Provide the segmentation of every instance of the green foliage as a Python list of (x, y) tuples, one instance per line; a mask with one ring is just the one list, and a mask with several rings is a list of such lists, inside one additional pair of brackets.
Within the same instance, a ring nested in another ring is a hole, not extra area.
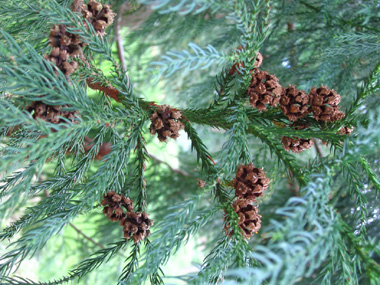
[[(377, 284), (380, 280), (379, 217), (379, 191), (380, 119), (378, 106), (380, 102), (379, 7), (372, 1), (290, 1), (148, 0), (134, 1), (116, 0), (109, 3), (119, 15), (106, 36), (99, 36), (90, 23), (83, 20), (82, 15), (71, 11), (72, 1), (11, 0), (6, 2), (0, 12), (0, 216), (2, 224), (0, 253), (0, 284), (61, 284), (69, 282), (80, 284), (169, 284), (182, 281), (191, 284)], [(307, 91), (313, 86), (325, 85), (342, 95), (341, 109), (347, 113), (344, 119), (331, 123), (316, 121), (310, 113), (296, 122), (307, 128), (297, 130), (278, 107), (268, 107), (268, 111), (260, 112), (249, 104), (247, 91), (258, 50), (264, 57), (262, 69), (278, 77), (283, 87), (292, 84)], [(249, 240), (243, 238), (237, 214), (231, 206), (235, 198), (232, 180), (239, 165), (251, 163), (264, 169), (271, 186), (256, 203), (262, 217), (262, 229)], [(123, 239), (120, 224), (113, 224), (104, 217), (99, 204), (107, 191), (115, 191), (133, 199), (135, 212), (147, 212), (155, 223), (150, 237), (137, 244)], [(43, 56), (51, 50), (48, 39), (49, 30), (55, 24), (65, 25), (68, 32), (79, 36), (85, 44), (82, 55), (74, 59), (80, 67), (68, 78)], [(169, 104), (181, 112), (184, 128), (176, 142), (161, 143), (147, 131), (149, 120), (157, 105)], [(58, 125), (34, 118), (26, 109), (35, 100), (50, 106), (64, 105), (63, 110), (81, 114)], [(23, 269), (29, 260), (44, 259), (48, 256), (67, 261), (68, 272), (57, 268), (48, 281)], [(314, 139), (315, 147), (300, 154), (288, 153), (280, 141), (284, 137)], [(190, 257), (177, 255), (196, 243), (197, 265), (186, 272), (170, 268), (179, 260), (191, 263)], [(117, 90), (117, 103), (101, 92), (88, 89), (87, 82), (100, 83), (104, 91), (111, 86)], [(351, 137), (337, 133), (344, 126), (355, 127)], [(107, 154), (99, 155), (107, 142), (112, 144)], [(120, 42), (128, 55), (121, 59)], [(120, 25), (126, 26), (120, 39)], [(237, 72), (230, 70), (235, 63)]]

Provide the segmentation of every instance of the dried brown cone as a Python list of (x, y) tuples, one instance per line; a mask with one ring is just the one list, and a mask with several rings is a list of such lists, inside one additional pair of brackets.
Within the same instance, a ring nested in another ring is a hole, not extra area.
[[(245, 67), (243, 63), (236, 62), (230, 69), (229, 71), (229, 75), (232, 75), (238, 72), (238, 70), (240, 70)], [(254, 67), (257, 68), (261, 66), (263, 61), (263, 57), (261, 53), (259, 52), (257, 52), (255, 62)], [(240, 48), (237, 49), (241, 49), (241, 46)], [(251, 69), (250, 73), (252, 71)]]
[(67, 78), (77, 69), (78, 65), (76, 61), (67, 62), (69, 56), (66, 50), (61, 50), (57, 47), (55, 47), (54, 49), (53, 47), (51, 54), (49, 55), (44, 55), (45, 59), (50, 61), (57, 66), (58, 69), (62, 71), (62, 72), (66, 77)]
[(354, 128), (352, 126), (351, 128), (346, 126), (344, 127), (342, 127), (338, 132), (338, 134), (343, 135), (349, 135), (353, 132)]
[(104, 198), (102, 202), (101, 201), (101, 205), (105, 206), (103, 210), (103, 213), (107, 215), (108, 219), (112, 221), (119, 221), (124, 218), (126, 214), (124, 212), (123, 208), (128, 212), (134, 211), (133, 210), (133, 201), (130, 199), (123, 196), (112, 191), (113, 192), (109, 192), (102, 198)]
[(87, 4), (83, 4), (82, 9), (82, 14), (85, 19), (93, 26), (98, 35), (102, 36), (105, 35), (105, 31), (106, 27), (107, 27), (113, 23), (115, 15), (111, 9), (110, 5), (103, 5), (95, 0), (90, 0)]
[(288, 117), (290, 121), (295, 121), (309, 113), (309, 97), (304, 90), (298, 90), (294, 85), (290, 85), (289, 87), (284, 90), (284, 94), (281, 97), (280, 102), (280, 106), (283, 113)]
[(175, 139), (179, 136), (179, 131), (184, 129), (184, 124), (179, 120), (181, 117), (181, 112), (177, 110), (173, 109), (166, 105), (162, 105), (158, 107), (156, 112), (152, 114), (151, 119), (150, 133), (153, 135), (158, 134), (158, 139), (162, 142), (166, 142), (168, 137)]
[(263, 196), (263, 192), (267, 189), (270, 181), (265, 175), (264, 169), (255, 168), (252, 163), (248, 165), (240, 165), (237, 170), (236, 177), (233, 181), (233, 183), (235, 190), (235, 195), (240, 198), (245, 199), (249, 201), (256, 202), (257, 198)]
[(69, 57), (70, 56), (75, 56), (79, 54), (80, 54), (81, 49), (84, 45), (84, 44), (78, 35), (72, 34), (66, 31), (66, 26), (64, 25), (54, 25), (51, 29), (50, 31), (49, 38), (50, 43), (53, 48), (59, 48), (59, 51), (66, 51)]
[(309, 148), (314, 144), (313, 140), (309, 139), (296, 138), (292, 138), (284, 136), (281, 141), (283, 145), (285, 150), (294, 152), (295, 153), (299, 153)]
[(46, 104), (41, 101), (35, 101), (25, 109), (30, 113), (31, 113), (34, 119), (41, 119), (47, 122), (55, 124), (66, 123), (66, 121), (60, 117), (64, 118), (71, 121), (73, 123), (75, 123), (75, 120), (79, 113), (78, 111), (65, 111), (61, 108), (68, 108), (68, 105), (56, 106), (51, 106)]
[[(232, 206), (234, 210), (238, 215), (239, 219), (238, 224), (241, 230), (241, 233), (244, 238), (249, 239), (252, 235), (260, 230), (261, 226), (261, 215), (258, 214), (258, 208), (250, 203), (251, 202), (243, 199), (237, 199)], [(231, 234), (230, 225), (226, 224), (225, 229), (226, 233), (230, 235)]]
[(327, 122), (337, 121), (341, 119), (345, 116), (344, 112), (340, 111), (338, 105), (341, 99), (341, 97), (335, 90), (326, 88), (327, 87), (323, 86), (317, 89), (313, 87), (310, 92), (310, 110), (313, 114), (315, 119)]
[(128, 212), (125, 217), (121, 220), (120, 224), (122, 225), (124, 234), (124, 236), (128, 241), (131, 237), (134, 241), (134, 243), (137, 243), (150, 235), (150, 231), (149, 228), (153, 225), (153, 221), (148, 218), (148, 214), (144, 212)]
[(268, 74), (268, 72), (259, 70), (255, 68), (251, 75), (252, 79), (248, 88), (247, 93), (251, 105), (254, 109), (256, 107), (259, 111), (263, 111), (267, 110), (266, 104), (274, 107), (278, 104), (283, 93), (283, 88), (280, 84), (276, 76)]

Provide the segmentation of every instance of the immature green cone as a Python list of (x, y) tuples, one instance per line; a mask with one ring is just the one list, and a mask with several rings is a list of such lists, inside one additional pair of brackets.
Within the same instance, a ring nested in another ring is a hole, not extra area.
[(120, 224), (122, 225), (124, 234), (124, 236), (128, 241), (131, 237), (134, 241), (134, 243), (137, 243), (141, 241), (150, 235), (150, 231), (149, 228), (153, 225), (153, 221), (148, 218), (148, 214), (139, 212), (128, 212), (125, 217), (121, 220)]
[[(237, 199), (232, 206), (234, 210), (238, 215), (239, 219), (238, 224), (241, 230), (241, 233), (244, 238), (249, 239), (252, 235), (260, 230), (261, 226), (261, 215), (258, 214), (258, 208), (250, 203), (252, 202), (242, 199)], [(231, 233), (230, 225), (226, 224), (225, 229), (226, 233), (230, 235)]]
[(235, 195), (239, 198), (254, 202), (258, 199), (256, 198), (263, 196), (263, 192), (268, 188), (269, 184), (269, 179), (265, 175), (264, 169), (255, 168), (252, 163), (248, 165), (240, 165), (237, 171), (236, 176), (233, 181), (233, 184), (235, 188)]
[(47, 122), (55, 124), (64, 123), (66, 123), (66, 121), (59, 117), (62, 117), (69, 120), (73, 123), (75, 123), (75, 119), (79, 113), (78, 111), (63, 111), (62, 108), (66, 108), (69, 106), (67, 105), (57, 106), (53, 106), (47, 105), (41, 101), (35, 101), (25, 109), (30, 113), (31, 113), (34, 119), (41, 119)]
[(255, 68), (251, 75), (252, 79), (251, 80), (250, 85), (247, 91), (247, 95), (249, 96), (249, 101), (253, 108), (257, 108), (259, 111), (263, 111), (267, 110), (266, 104), (274, 107), (278, 104), (283, 93), (283, 88), (280, 84), (276, 76), (268, 74), (268, 72), (259, 70)]
[(288, 117), (290, 121), (295, 121), (300, 118), (306, 115), (309, 111), (309, 97), (304, 90), (298, 90), (294, 85), (290, 85), (289, 87), (284, 90), (284, 94), (281, 97), (280, 102), (280, 106), (283, 113)]
[(165, 105), (158, 106), (158, 107), (156, 112), (152, 114), (151, 119), (150, 133), (154, 136), (157, 132), (158, 138), (161, 142), (166, 142), (168, 137), (175, 139), (179, 136), (179, 131), (184, 128), (184, 124), (179, 120), (181, 117), (181, 112), (171, 108)]
[(104, 200), (100, 204), (104, 206), (103, 213), (107, 215), (108, 219), (112, 221), (119, 221), (123, 218), (124, 218), (126, 214), (124, 212), (123, 207), (127, 213), (133, 211), (133, 201), (129, 198), (123, 196), (123, 195), (115, 193), (116, 192), (112, 191), (103, 196)]
[(97, 1), (91, 0), (87, 4), (83, 4), (82, 9), (82, 14), (85, 19), (93, 26), (98, 35), (103, 36), (105, 35), (105, 31), (106, 27), (107, 27), (113, 23), (115, 15), (111, 9), (110, 5), (103, 5)]
[(298, 153), (302, 152), (307, 149), (313, 146), (314, 143), (313, 140), (309, 139), (296, 138), (292, 138), (284, 136), (281, 141), (283, 145), (285, 150), (295, 152), (293, 153)]
[(329, 89), (324, 86), (317, 89), (313, 87), (310, 92), (310, 110), (313, 114), (315, 119), (327, 122), (337, 121), (341, 119), (345, 116), (344, 112), (340, 111), (338, 105), (341, 99), (340, 95), (333, 89)]

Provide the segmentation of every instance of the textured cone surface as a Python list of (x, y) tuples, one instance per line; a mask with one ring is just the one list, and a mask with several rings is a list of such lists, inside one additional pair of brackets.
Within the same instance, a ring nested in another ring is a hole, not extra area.
[(85, 19), (92, 25), (97, 33), (97, 34), (102, 36), (105, 35), (105, 28), (112, 24), (115, 16), (109, 5), (103, 5), (100, 3), (93, 0), (89, 0), (88, 4), (84, 4), (82, 7), (82, 14)]
[(274, 107), (278, 104), (283, 93), (283, 88), (280, 84), (276, 76), (268, 74), (268, 72), (264, 71), (260, 71), (259, 69), (255, 69), (251, 75), (252, 78), (247, 93), (249, 97), (249, 101), (253, 108), (256, 108), (261, 111), (266, 111), (266, 104)]
[(299, 90), (292, 85), (284, 90), (284, 93), (280, 100), (280, 106), (283, 113), (288, 117), (290, 121), (295, 121), (300, 118), (306, 115), (309, 111), (309, 97), (304, 90)]
[(315, 119), (327, 122), (337, 121), (341, 119), (345, 116), (344, 112), (340, 111), (338, 105), (341, 99), (340, 95), (336, 91), (332, 89), (331, 90), (323, 86), (317, 89), (314, 87), (311, 89), (309, 97), (310, 99), (310, 112), (312, 112)]
[(153, 221), (148, 218), (148, 214), (139, 212), (129, 212), (121, 221), (120, 223), (123, 228), (124, 236), (128, 241), (131, 237), (134, 241), (134, 243), (137, 243), (150, 235), (150, 228), (153, 224)]
[[(249, 201), (241, 199), (237, 199), (232, 206), (234, 210), (238, 215), (239, 219), (238, 224), (241, 229), (241, 233), (244, 238), (249, 239), (252, 235), (260, 230), (261, 226), (261, 215), (258, 214), (258, 208), (250, 203)], [(230, 225), (226, 225), (225, 229), (227, 234), (231, 234)]]
[[(229, 73), (229, 75), (232, 75), (238, 72), (238, 70), (240, 70), (244, 68), (244, 63), (241, 63), (237, 62), (230, 68)], [(257, 68), (261, 66), (263, 61), (263, 57), (261, 53), (259, 52), (257, 52), (256, 59), (255, 58), (255, 63), (254, 67)], [(242, 47), (238, 48), (240, 50), (241, 48)]]
[(67, 62), (68, 58), (68, 56), (67, 52), (63, 50), (59, 50), (59, 48), (53, 48), (53, 49), (50, 55), (44, 55), (45, 59), (50, 61), (56, 65), (57, 67), (66, 77), (67, 78), (77, 69), (78, 65), (76, 61)]
[(338, 134), (343, 135), (349, 135), (353, 132), (354, 128), (352, 126), (351, 128), (346, 126), (342, 128), (338, 131)]
[(78, 35), (72, 34), (66, 31), (66, 26), (64, 25), (55, 25), (51, 28), (49, 36), (50, 43), (53, 48), (59, 48), (60, 51), (66, 51), (69, 56), (75, 56), (79, 54), (81, 49), (84, 45), (84, 44), (81, 40)]
[(53, 106), (47, 105), (41, 101), (34, 101), (32, 104), (27, 107), (26, 108), (27, 111), (31, 113), (34, 119), (41, 119), (47, 122), (55, 124), (63, 123), (67, 122), (59, 117), (62, 117), (69, 120), (73, 123), (75, 123), (75, 119), (79, 113), (78, 111), (63, 111), (62, 108), (66, 108), (70, 106), (66, 105), (58, 106)]
[(295, 153), (299, 153), (313, 146), (314, 142), (310, 139), (294, 138), (295, 139), (288, 137), (284, 136), (281, 141), (283, 145), (285, 150), (294, 152)]
[(103, 201), (100, 203), (104, 206), (103, 213), (107, 216), (109, 220), (114, 221), (119, 221), (125, 217), (124, 209), (128, 212), (134, 211), (133, 210), (133, 201), (130, 199), (123, 196), (112, 191), (113, 192), (108, 192), (104, 197)]
[(265, 176), (265, 172), (261, 169), (254, 167), (252, 163), (248, 165), (240, 165), (237, 170), (236, 177), (233, 181), (233, 184), (235, 188), (235, 195), (240, 198), (250, 201), (254, 202), (259, 197), (263, 196), (263, 192), (268, 188), (269, 183), (269, 179)]
[(158, 107), (156, 112), (152, 114), (151, 119), (150, 133), (154, 136), (157, 132), (158, 138), (161, 142), (166, 142), (168, 137), (175, 139), (179, 136), (179, 131), (184, 129), (184, 124), (177, 119), (181, 119), (181, 112), (171, 109), (169, 106), (163, 105)]

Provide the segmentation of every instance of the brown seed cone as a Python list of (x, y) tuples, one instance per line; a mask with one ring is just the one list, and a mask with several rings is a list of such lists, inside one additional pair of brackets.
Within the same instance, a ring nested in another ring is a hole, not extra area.
[(252, 163), (248, 165), (240, 165), (237, 170), (236, 177), (233, 181), (233, 184), (235, 188), (235, 195), (240, 198), (245, 199), (249, 201), (256, 202), (257, 198), (263, 196), (263, 192), (268, 188), (269, 183), (269, 179), (265, 175), (264, 169), (255, 168)]
[(62, 72), (66, 77), (67, 78), (77, 69), (78, 65), (76, 61), (67, 62), (69, 56), (67, 52), (65, 50), (61, 50), (57, 47), (54, 47), (50, 55), (44, 55), (45, 59), (50, 61), (56, 65), (58, 69), (62, 71)]
[(290, 85), (289, 87), (284, 90), (284, 94), (281, 97), (280, 102), (280, 106), (283, 113), (288, 117), (290, 121), (295, 121), (300, 118), (306, 115), (309, 111), (309, 97), (304, 90), (298, 90), (294, 85)]
[(64, 25), (55, 25), (51, 28), (49, 36), (50, 43), (53, 48), (59, 48), (59, 51), (66, 51), (69, 56), (75, 56), (79, 54), (81, 50), (81, 49), (85, 44), (83, 43), (78, 35), (72, 34), (66, 31), (66, 26)]
[(349, 135), (353, 132), (354, 128), (352, 126), (351, 128), (346, 126), (342, 128), (338, 131), (338, 134), (343, 135)]
[(341, 97), (335, 90), (326, 88), (327, 87), (323, 86), (317, 89), (314, 87), (311, 89), (309, 97), (310, 110), (313, 114), (315, 119), (327, 122), (337, 121), (341, 119), (345, 116), (344, 112), (340, 111), (338, 105), (341, 99)]
[[(238, 72), (238, 70), (240, 70), (245, 67), (243, 63), (236, 62), (230, 69), (229, 71), (229, 75), (232, 75)], [(257, 52), (256, 59), (255, 58), (255, 63), (254, 67), (257, 68), (261, 66), (263, 61), (263, 57), (261, 53), (259, 52)], [(238, 47), (239, 51), (241, 49), (241, 45), (239, 49)], [(251, 69), (250, 73), (252, 71)]]
[(184, 128), (184, 124), (177, 119), (181, 119), (181, 112), (173, 109), (166, 105), (162, 105), (158, 107), (156, 112), (152, 114), (151, 119), (150, 117), (152, 123), (150, 127), (150, 133), (153, 135), (158, 134), (158, 139), (162, 142), (166, 142), (168, 137), (175, 139), (179, 136), (178, 132)]
[(290, 150), (295, 153), (299, 153), (309, 148), (314, 144), (313, 140), (309, 139), (295, 138), (294, 139), (289, 137), (284, 136), (281, 141), (283, 145), (285, 150), (290, 151)]
[(110, 5), (104, 5), (94, 0), (90, 0), (87, 4), (83, 4), (82, 9), (82, 14), (85, 19), (93, 26), (98, 35), (102, 36), (105, 35), (105, 28), (112, 24), (114, 19), (115, 15), (111, 9)]
[(127, 198), (122, 195), (118, 194), (113, 191), (107, 193), (104, 197), (103, 202), (102, 200), (101, 205), (105, 206), (103, 210), (103, 213), (107, 215), (108, 219), (112, 221), (119, 221), (125, 217), (125, 214), (123, 209), (124, 207), (127, 212), (129, 212), (133, 211), (133, 202), (131, 199)]
[(120, 224), (122, 225), (124, 234), (124, 237), (128, 240), (132, 237), (134, 241), (134, 243), (137, 243), (150, 235), (150, 231), (149, 228), (153, 225), (153, 221), (148, 218), (148, 214), (139, 212), (128, 212), (125, 217), (121, 220)]
[[(258, 208), (250, 203), (249, 201), (242, 199), (236, 199), (232, 206), (234, 210), (239, 216), (238, 224), (241, 229), (241, 233), (244, 238), (249, 239), (252, 235), (260, 230), (261, 226), (261, 215), (258, 214)], [(231, 234), (230, 225), (226, 224), (225, 229), (226, 233), (229, 235)]]
[(59, 117), (62, 117), (69, 120), (73, 123), (75, 123), (75, 119), (78, 115), (80, 113), (77, 111), (63, 111), (62, 108), (66, 108), (70, 106), (66, 105), (58, 106), (53, 106), (47, 105), (41, 101), (35, 101), (25, 109), (30, 113), (31, 113), (34, 119), (41, 119), (47, 122), (55, 124), (64, 123), (66, 123), (66, 121)]
[(265, 104), (269, 104), (269, 105), (274, 107), (278, 104), (283, 93), (283, 88), (280, 84), (276, 76), (268, 74), (269, 73), (265, 71), (261, 71), (258, 69), (254, 69), (251, 76), (252, 78), (250, 84), (247, 91), (247, 95), (249, 96), (250, 103), (254, 109), (256, 107), (260, 111), (264, 111), (267, 109)]

